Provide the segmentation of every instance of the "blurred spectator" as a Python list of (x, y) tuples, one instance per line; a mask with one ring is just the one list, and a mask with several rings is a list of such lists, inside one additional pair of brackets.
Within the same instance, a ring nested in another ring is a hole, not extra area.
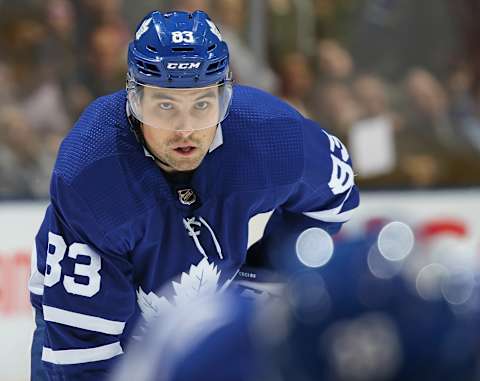
[(12, 102), (15, 94), (15, 89), (13, 79), (13, 74), (11, 68), (7, 63), (0, 60), (0, 83), (2, 83), (2, 86), (0, 86), (0, 104), (4, 104)]
[(291, 0), (268, 0), (269, 10), (269, 18), (267, 31), (268, 41), (270, 49), (270, 62), (276, 62), (281, 59), (281, 57), (288, 53), (297, 49), (297, 36), (298, 20), (295, 16), (293, 1)]
[(94, 98), (120, 90), (124, 86), (126, 71), (126, 52), (128, 41), (122, 31), (118, 24), (106, 24), (96, 27), (89, 36), (89, 40), (87, 59), (87, 63), (83, 73), (83, 81)]
[(210, 15), (211, 5), (210, 7), (211, 0), (173, 0), (168, 10), (180, 10), (189, 12), (193, 12), (196, 10), (202, 10), (206, 12), (206, 13)]
[(22, 107), (23, 113), (27, 120), (30, 127), (34, 130), (41, 134), (65, 134), (71, 126), (71, 122), (67, 115), (63, 100), (62, 92), (58, 83), (54, 82), (45, 82), (37, 88), (32, 90), (31, 95), (23, 99), (20, 103)]
[(125, 26), (125, 21), (122, 13), (124, 0), (103, 0), (101, 1), (92, 1), (91, 6), (94, 11), (96, 18), (97, 24), (115, 24), (118, 26), (118, 30), (125, 34), (129, 32), (126, 30), (122, 30)]
[(346, 80), (351, 79), (354, 71), (354, 66), (352, 58), (350, 54), (346, 49), (342, 47), (338, 41), (331, 39), (323, 39), (318, 42), (316, 55), (319, 75), (320, 73), (320, 79), (327, 79)]
[(315, 11), (316, 15), (316, 33), (321, 39), (334, 37), (344, 43), (351, 39), (352, 20), (356, 15), (356, 11), (362, 2), (357, 0), (314, 0)]
[(401, 185), (402, 179), (398, 169), (399, 154), (398, 149), (398, 134), (402, 127), (399, 116), (392, 110), (392, 94), (387, 85), (380, 77), (370, 74), (364, 74), (356, 78), (353, 83), (353, 92), (359, 107), (359, 120), (353, 123), (349, 131), (347, 142), (359, 175), (358, 182), (360, 186), (374, 186)]
[(280, 96), (287, 102), (298, 110), (302, 114), (306, 117), (311, 117), (311, 113), (309, 110), (308, 99), (311, 94), (313, 86), (313, 77), (308, 60), (301, 52), (293, 52), (284, 56), (280, 64), (280, 73), (281, 83)]
[(352, 125), (360, 118), (361, 112), (360, 106), (354, 96), (349, 86), (340, 82), (334, 81), (329, 82), (323, 82), (321, 86), (317, 87), (317, 92), (315, 97), (316, 107), (315, 107), (317, 118), (325, 127), (330, 130), (343, 141), (347, 141), (348, 137), (348, 133)]
[(45, 78), (45, 67), (38, 67), (38, 62), (42, 54), (42, 44), (46, 36), (46, 29), (37, 16), (33, 11), (21, 15), (21, 10), (14, 8), (4, 15), (2, 30), (0, 34), (1, 46), (9, 53), (5, 55), (5, 62), (11, 67), (11, 74), (15, 85), (14, 96), (26, 96), (33, 88), (37, 87), (39, 82)]
[(446, 92), (441, 83), (430, 73), (427, 70), (416, 68), (409, 71), (405, 80), (407, 100), (411, 107), (409, 108), (412, 126), (418, 134), (426, 134), (440, 142), (447, 148), (453, 149), (456, 142), (456, 136), (450, 121), (448, 100)]
[(362, 119), (366, 119), (384, 115), (394, 118), (393, 112), (391, 108), (387, 86), (380, 77), (372, 74), (366, 74), (356, 77), (353, 83), (353, 90), (361, 108), (361, 115)]
[(452, 117), (453, 121), (458, 127), (459, 133), (466, 143), (468, 143), (477, 153), (480, 153), (480, 89), (475, 89), (474, 75), (471, 66), (464, 64), (458, 66), (451, 74), (448, 83), (451, 98), (452, 108)]
[[(93, 0), (75, 0), (74, 4), (77, 17), (78, 50), (82, 54), (77, 57), (81, 66), (80, 82), (90, 90), (90, 96), (94, 98), (106, 94), (115, 88), (117, 90), (124, 86), (125, 76), (120, 79), (118, 72), (120, 64), (111, 61), (121, 62), (126, 60), (126, 46), (130, 37), (130, 29), (123, 14), (124, 0), (116, 0), (97, 1)], [(97, 64), (101, 67), (97, 75)], [(109, 61), (104, 64), (103, 59)], [(112, 69), (114, 72), (105, 72)], [(98, 79), (99, 83), (93, 83)]]
[(214, 0), (213, 7), (216, 16), (214, 19), (224, 39), (228, 45), (231, 58), (231, 68), (233, 72), (235, 80), (241, 84), (254, 86), (273, 93), (277, 91), (277, 79), (273, 70), (269, 67), (268, 63), (262, 62), (245, 43), (243, 37), (243, 32), (247, 26), (246, 19), (246, 12), (247, 4), (245, 0)]
[(396, 0), (360, 0), (356, 14), (351, 19), (353, 25), (350, 30), (349, 46), (358, 68), (362, 71), (374, 72), (391, 81), (397, 81), (404, 77), (409, 69), (416, 66), (425, 67), (436, 76), (442, 78), (446, 76), (451, 63), (457, 55), (459, 46), (458, 33), (451, 11), (452, 2), (448, 0), (424, 0), (420, 2)]
[[(470, 159), (470, 161), (477, 164), (480, 152), (480, 46), (478, 37), (480, 29), (479, 30), (478, 18), (480, 11), (479, 3), (474, 0), (460, 0), (449, 4), (452, 11), (452, 19), (456, 21), (456, 25), (460, 32), (461, 37), (458, 42), (458, 48), (459, 52), (454, 63), (454, 68), (450, 74), (449, 83), (450, 94), (452, 101), (452, 115), (463, 137), (476, 152)], [(480, 177), (478, 173), (478, 168), (472, 168), (468, 183), (478, 184)]]
[(414, 185), (425, 186), (445, 185), (449, 183), (462, 182), (469, 176), (472, 180), (470, 165), (475, 164), (471, 161), (467, 146), (461, 140), (458, 128), (453, 125), (450, 115), (450, 106), (448, 97), (445, 89), (439, 81), (430, 73), (423, 69), (412, 69), (405, 79), (405, 83), (407, 110), (407, 123), (406, 128), (401, 138), (401, 149), (404, 154), (403, 168), (410, 178)]
[(49, 188), (49, 175), (50, 169), (53, 164), (53, 159), (43, 147), (37, 135), (31, 131), (25, 119), (22, 115), (21, 110), (12, 106), (2, 106), (0, 109), (0, 197), (28, 198), (37, 197), (47, 197)]
[(68, 124), (77, 119), (80, 113), (89, 102), (93, 100), (87, 89), (79, 80), (80, 68), (83, 62), (79, 57), (78, 50), (78, 36), (75, 28), (77, 24), (77, 16), (71, 2), (66, 0), (47, 0), (45, 6), (44, 14), (45, 12), (46, 27), (48, 33), (44, 41), (42, 49), (42, 65), (47, 69), (47, 76), (50, 80), (58, 83), (60, 87), (64, 106), (69, 116), (69, 120)]
[(326, 128), (330, 129), (340, 138), (345, 141), (348, 136), (348, 132), (353, 123), (360, 118), (360, 107), (352, 92), (351, 85), (354, 75), (354, 64), (349, 52), (341, 46), (338, 41), (331, 39), (323, 39), (318, 41), (315, 59), (316, 59), (317, 71), (318, 75), (316, 80), (314, 94), (314, 103), (312, 107), (315, 112), (315, 118), (324, 123)]
[(446, 154), (446, 148), (455, 141), (451, 139), (453, 135), (449, 119), (447, 99), (445, 91), (441, 84), (427, 71), (423, 69), (411, 69), (404, 81), (406, 101), (406, 128), (399, 140), (402, 157), (402, 168), (407, 175), (409, 184), (418, 187), (430, 187), (444, 183), (448, 176), (450, 161)]
[[(117, 30), (122, 34), (128, 35), (129, 31), (123, 14), (124, 0), (106, 0), (102, 1), (88, 0), (75, 0), (76, 12), (80, 23), (79, 28), (79, 32), (83, 39), (91, 30), (98, 26), (105, 24), (112, 24), (117, 26)], [(122, 36), (123, 39), (128, 37)]]
[(17, 19), (18, 14), (12, 13), (12, 20), (5, 25), (6, 31), (4, 35), (6, 48), (10, 52), (7, 63), (11, 69), (14, 88), (12, 92), (14, 100), (21, 108), (27, 124), (40, 136), (44, 134), (65, 134), (70, 127), (70, 121), (66, 112), (59, 81), (62, 75), (57, 78), (49, 76), (49, 63), (44, 61), (44, 42), (47, 37), (47, 28), (38, 19), (36, 15), (28, 15)]
[(480, 5), (477, 0), (460, 0), (449, 3), (452, 20), (459, 31), (458, 48), (459, 52), (453, 62), (464, 69), (468, 66), (469, 76), (471, 77), (470, 86), (470, 90), (477, 95), (480, 89), (480, 43), (478, 37), (480, 33), (480, 27), (478, 20), (480, 13)]

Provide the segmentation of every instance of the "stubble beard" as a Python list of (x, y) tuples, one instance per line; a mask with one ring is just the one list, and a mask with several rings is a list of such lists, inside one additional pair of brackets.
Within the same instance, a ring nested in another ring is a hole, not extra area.
[[(175, 171), (190, 171), (195, 170), (199, 166), (206, 154), (206, 152), (204, 152), (204, 148), (200, 141), (194, 138), (184, 139), (173, 139), (167, 143), (167, 149), (163, 160)], [(195, 155), (190, 157), (182, 157), (174, 152), (172, 147), (174, 147), (183, 143), (188, 144), (192, 144), (196, 149)]]

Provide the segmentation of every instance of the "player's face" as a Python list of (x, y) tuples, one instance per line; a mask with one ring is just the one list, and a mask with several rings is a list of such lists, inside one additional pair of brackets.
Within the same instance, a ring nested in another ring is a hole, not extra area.
[(148, 146), (158, 158), (167, 163), (169, 167), (159, 164), (165, 171), (191, 171), (198, 167), (208, 151), (215, 135), (218, 121), (218, 92), (217, 88), (194, 89), (175, 91), (162, 90), (146, 87), (143, 94), (142, 107), (147, 120), (156, 120), (154, 127), (144, 122), (142, 126), (143, 133)]
[(206, 155), (216, 133), (216, 126), (200, 130), (177, 130), (179, 131), (161, 129), (143, 125), (142, 128), (145, 139), (150, 150), (160, 159), (169, 165), (169, 167), (163, 165), (159, 162), (159, 166), (166, 171), (170, 172), (177, 171), (190, 171), (196, 169)]
[(219, 93), (220, 86), (216, 86), (192, 89), (171, 89), (145, 86), (143, 90), (141, 110), (141, 119), (144, 124), (163, 129), (176, 130), (198, 130), (216, 126), (220, 120)]

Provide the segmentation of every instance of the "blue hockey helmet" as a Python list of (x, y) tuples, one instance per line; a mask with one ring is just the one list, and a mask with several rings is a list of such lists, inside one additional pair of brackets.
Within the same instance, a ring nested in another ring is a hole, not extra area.
[[(166, 13), (152, 11), (142, 20), (136, 31), (134, 40), (128, 46), (128, 66), (127, 89), (130, 108), (135, 117), (144, 123), (154, 127), (175, 129), (173, 107), (167, 102), (157, 102), (163, 94), (167, 100), (170, 96), (198, 98), (200, 90), (206, 88), (216, 96), (215, 108), (205, 106), (205, 103), (199, 103), (195, 110), (195, 129), (207, 128), (218, 124), (227, 116), (231, 100), (232, 90), (228, 48), (218, 29), (205, 12), (197, 11), (191, 13), (178, 11)], [(150, 98), (156, 101), (148, 103)]]
[(162, 13), (158, 11), (152, 11), (142, 20), (136, 31), (134, 40), (129, 44), (128, 55), (128, 69), (131, 76), (139, 83), (161, 87), (174, 88), (183, 88), (202, 87), (218, 83), (226, 79), (229, 73), (229, 54), (227, 45), (223, 40), (218, 29), (204, 11)]

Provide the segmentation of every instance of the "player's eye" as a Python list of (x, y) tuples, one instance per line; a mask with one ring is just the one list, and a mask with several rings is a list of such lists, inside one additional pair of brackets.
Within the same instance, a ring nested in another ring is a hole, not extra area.
[(158, 107), (162, 110), (172, 110), (174, 106), (173, 105), (172, 103), (168, 102), (162, 102), (158, 104)]
[(198, 110), (206, 110), (209, 106), (209, 102), (205, 101), (198, 101), (200, 102), (196, 102), (194, 107)]

